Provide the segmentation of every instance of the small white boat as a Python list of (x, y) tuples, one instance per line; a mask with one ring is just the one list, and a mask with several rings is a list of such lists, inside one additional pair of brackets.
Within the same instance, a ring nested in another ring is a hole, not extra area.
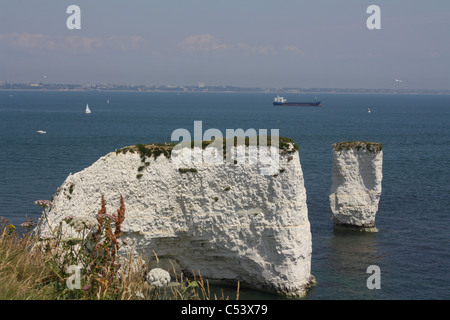
[(368, 113), (370, 114), (371, 113), (371, 109), (369, 107), (368, 109)]
[(90, 108), (89, 107), (87, 103), (85, 113), (88, 114), (92, 113), (91, 112)]
[(46, 134), (46, 131), (42, 130), (38, 130), (37, 132), (36, 130), (36, 133), (41, 134)]

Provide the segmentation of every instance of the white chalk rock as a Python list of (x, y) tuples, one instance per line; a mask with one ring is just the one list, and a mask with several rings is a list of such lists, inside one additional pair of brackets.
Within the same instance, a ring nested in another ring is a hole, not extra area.
[(170, 276), (169, 272), (160, 268), (153, 268), (147, 275), (147, 281), (149, 285), (157, 287), (163, 287), (167, 286), (170, 282)]
[[(154, 250), (160, 259), (170, 259), (185, 272), (199, 272), (206, 279), (240, 282), (251, 287), (296, 297), (304, 295), (313, 278), (311, 274), (311, 236), (302, 169), (297, 151), (277, 149), (279, 160), (271, 175), (261, 175), (262, 170), (267, 168), (267, 159), (250, 164), (240, 160), (229, 163), (198, 163), (188, 166), (162, 154), (157, 157), (144, 156), (134, 147), (129, 147), (102, 157), (89, 167), (68, 177), (54, 196), (53, 205), (47, 214), (51, 225), (56, 225), (67, 215), (87, 215), (95, 217), (101, 205), (101, 195), (105, 197), (108, 213), (112, 215), (120, 206), (120, 195), (124, 197), (126, 212), (122, 228), (124, 241), (137, 252), (152, 258)], [(46, 233), (46, 219), (41, 219), (38, 229), (40, 233)], [(177, 153), (191, 152), (183, 149)]]
[(341, 142), (333, 144), (332, 153), (333, 151), (332, 184), (329, 198), (333, 221), (336, 227), (354, 227), (361, 230), (370, 231), (377, 231), (375, 224), (375, 218), (378, 208), (382, 188), (381, 184), (382, 180), (382, 162), (383, 158), (382, 145), (378, 143), (351, 141), (349, 142)]

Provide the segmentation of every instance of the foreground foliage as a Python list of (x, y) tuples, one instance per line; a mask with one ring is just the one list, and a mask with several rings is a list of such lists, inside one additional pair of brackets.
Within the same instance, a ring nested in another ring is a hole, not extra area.
[[(201, 277), (200, 272), (192, 274), (193, 279), (184, 278), (183, 274), (178, 274), (172, 264), (171, 270), (156, 268), (150, 270), (148, 261), (142, 257), (130, 255), (125, 258), (117, 254), (123, 244), (121, 227), (125, 217), (125, 204), (121, 196), (120, 207), (115, 214), (107, 214), (105, 198), (101, 198), (101, 208), (95, 217), (67, 217), (57, 226), (48, 225), (50, 234), (37, 236), (32, 230), (36, 224), (29, 218), (17, 228), (8, 219), (0, 218), (0, 300), (53, 300), (76, 299), (86, 300), (185, 299), (225, 299), (223, 293), (218, 297), (211, 293), (208, 282)], [(48, 223), (46, 214), (53, 204), (49, 201), (41, 200), (35, 203), (42, 207), (44, 217)], [(156, 262), (160, 262), (155, 252)], [(67, 237), (67, 230), (71, 232)]]

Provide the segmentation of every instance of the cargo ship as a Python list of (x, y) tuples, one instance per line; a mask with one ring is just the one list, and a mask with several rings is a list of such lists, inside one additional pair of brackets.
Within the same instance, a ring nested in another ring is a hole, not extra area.
[(273, 105), (278, 106), (321, 106), (321, 102), (316, 100), (316, 98), (314, 102), (288, 102), (285, 98), (278, 95), (274, 98)]

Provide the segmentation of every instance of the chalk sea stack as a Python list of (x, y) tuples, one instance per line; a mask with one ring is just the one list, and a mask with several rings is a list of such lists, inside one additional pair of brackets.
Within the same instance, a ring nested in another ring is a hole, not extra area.
[(332, 168), (332, 182), (329, 199), (333, 219), (335, 228), (341, 229), (346, 228), (364, 231), (376, 232), (375, 220), (382, 189), (382, 163), (383, 159), (382, 144), (379, 143), (360, 141), (335, 142), (332, 146), (333, 161)]
[[(298, 148), (291, 140), (280, 137), (279, 154), (279, 166), (270, 174), (260, 174), (264, 163), (249, 164), (244, 161), (213, 163), (200, 162), (187, 165), (175, 163), (171, 144), (130, 146), (103, 156), (89, 167), (73, 175), (69, 175), (53, 197), (53, 204), (48, 213), (48, 223), (57, 225), (67, 215), (95, 217), (100, 207), (102, 194), (106, 201), (109, 213), (118, 208), (121, 194), (125, 202), (126, 216), (122, 226), (123, 236), (128, 248), (152, 258), (155, 252), (160, 260), (173, 261), (184, 273), (199, 272), (206, 279), (231, 282), (288, 296), (303, 297), (314, 279), (311, 273), (311, 236), (302, 169), (300, 163)], [(203, 143), (201, 148), (189, 146), (177, 150), (177, 155), (206, 152), (208, 143)], [(48, 231), (47, 221), (41, 218), (38, 228), (39, 233), (44, 234)]]

